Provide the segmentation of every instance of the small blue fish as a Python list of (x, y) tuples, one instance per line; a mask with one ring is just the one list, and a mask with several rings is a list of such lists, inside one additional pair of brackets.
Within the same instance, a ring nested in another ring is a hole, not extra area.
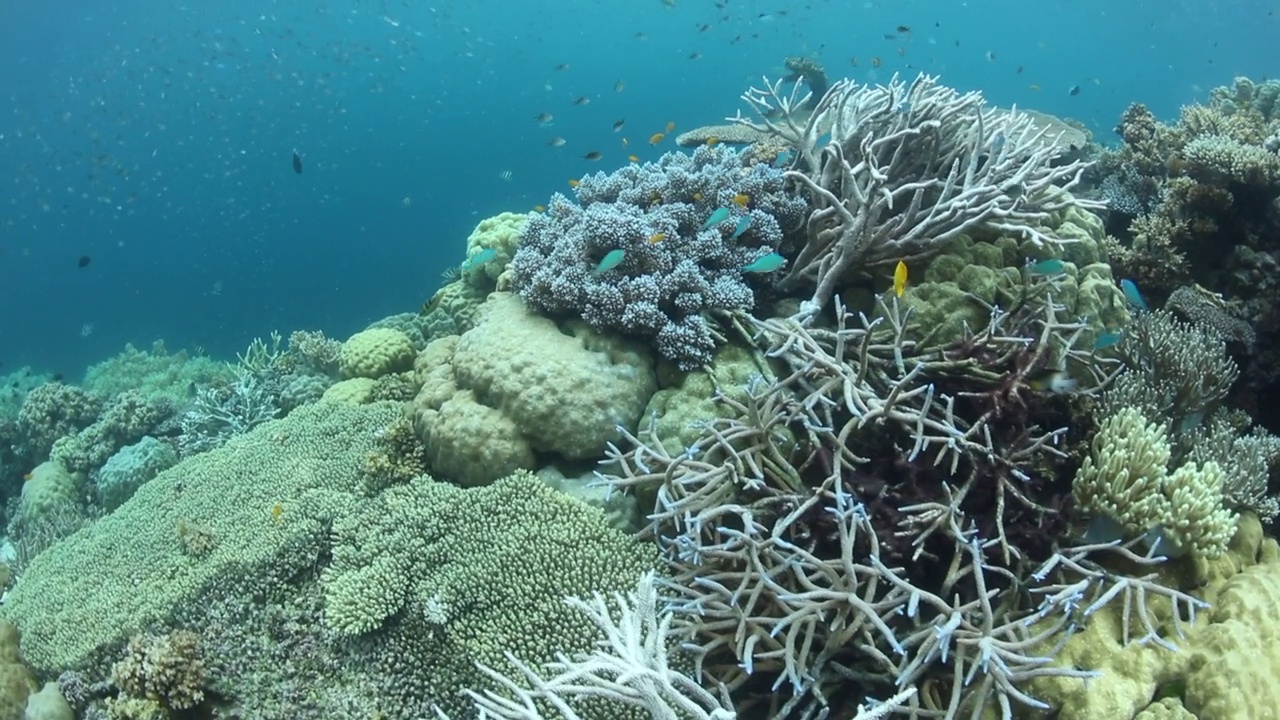
[(465, 270), (483, 265), (495, 259), (497, 255), (497, 251), (492, 248), (485, 248), (475, 255), (464, 261), (461, 267)]
[(721, 207), (714, 211), (703, 224), (700, 230), (705, 230), (714, 226), (725, 220), (730, 214), (730, 209), (726, 207)]
[(773, 163), (773, 167), (778, 168), (789, 164), (792, 159), (792, 153), (786, 149), (778, 152)]
[(830, 142), (831, 138), (831, 134), (829, 131), (820, 135), (815, 145), (815, 148), (821, 148), (826, 146)]
[(780, 268), (786, 263), (785, 258), (777, 252), (773, 252), (759, 258), (747, 265), (741, 268), (742, 272), (749, 273), (764, 273), (771, 272)]
[(1110, 348), (1120, 343), (1123, 339), (1123, 332), (1118, 330), (1104, 332), (1097, 336), (1094, 345), (1094, 350), (1102, 350)]
[(1004, 145), (1006, 141), (1006, 136), (1002, 133), (998, 133), (993, 140), (993, 148), (997, 150), (1001, 149)]
[(750, 216), (744, 215), (738, 220), (730, 239), (736, 239), (742, 235), (750, 226), (751, 222)]
[(619, 265), (623, 260), (625, 256), (625, 250), (621, 249), (613, 249), (604, 256), (595, 269), (595, 273), (602, 273), (611, 269)]
[(1055, 258), (1050, 258), (1033, 263), (1029, 265), (1029, 269), (1032, 274), (1041, 275), (1054, 275), (1062, 273), (1064, 266), (1062, 260)]
[(1126, 278), (1121, 280), (1120, 285), (1123, 295), (1132, 308), (1141, 312), (1148, 312), (1150, 308), (1135, 284), (1132, 280)]

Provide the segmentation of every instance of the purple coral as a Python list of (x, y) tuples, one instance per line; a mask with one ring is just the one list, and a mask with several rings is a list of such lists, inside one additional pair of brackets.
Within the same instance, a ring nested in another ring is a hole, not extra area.
[[(705, 317), (706, 311), (749, 309), (755, 305), (755, 288), (772, 286), (769, 275), (754, 275), (749, 283), (741, 268), (782, 246), (785, 230), (798, 227), (808, 210), (804, 200), (783, 190), (783, 172), (762, 164), (748, 165), (736, 150), (718, 146), (698, 148), (693, 154), (669, 153), (655, 163), (629, 165), (610, 174), (600, 173), (584, 178), (576, 190), (578, 204), (557, 193), (545, 213), (533, 216), (525, 227), (512, 264), (513, 288), (534, 308), (551, 314), (580, 316), (594, 328), (651, 339), (659, 353), (687, 371), (709, 362), (716, 343)], [(596, 272), (601, 259), (615, 248), (625, 250), (624, 260), (611, 270)], [(702, 225), (719, 208), (729, 209), (729, 217), (703, 230)], [(750, 218), (743, 232), (732, 238), (743, 217)]]

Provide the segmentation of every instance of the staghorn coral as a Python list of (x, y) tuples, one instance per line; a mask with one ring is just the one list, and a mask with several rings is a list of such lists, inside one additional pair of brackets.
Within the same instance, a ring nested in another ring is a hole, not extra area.
[[(703, 146), (690, 156), (671, 152), (655, 163), (633, 164), (608, 175), (601, 173), (584, 177), (576, 189), (577, 204), (558, 194), (552, 197), (547, 210), (528, 219), (511, 266), (511, 288), (533, 308), (553, 316), (581, 316), (593, 329), (641, 338), (651, 342), (659, 353), (687, 371), (708, 362), (717, 342), (705, 315), (714, 310), (750, 309), (756, 303), (756, 287), (772, 285), (762, 274), (749, 282), (741, 268), (784, 245), (784, 231), (797, 225), (805, 209), (804, 201), (783, 191), (782, 172), (762, 164), (748, 165), (733, 148)], [(624, 259), (615, 268), (602, 272), (595, 269), (607, 252), (625, 250)], [(707, 228), (702, 226), (717, 208), (732, 209), (728, 217)], [(750, 222), (738, 237), (730, 238), (744, 217)], [(739, 195), (749, 198), (742, 207), (734, 201)]]
[(230, 385), (198, 388), (194, 404), (181, 418), (182, 431), (178, 441), (179, 454), (184, 458), (221, 446), (233, 437), (244, 433), (278, 416), (280, 409), (275, 398), (266, 385), (251, 374), (244, 374)]
[(1126, 371), (1119, 374), (1104, 396), (1104, 414), (1113, 415), (1124, 408), (1136, 408), (1149, 418), (1158, 418), (1179, 430), (1193, 429), (1209, 413), (1220, 405), (1238, 374), (1238, 368), (1227, 354), (1224, 342), (1216, 335), (1178, 320), (1167, 311), (1139, 314), (1125, 329), (1123, 340), (1114, 348), (1126, 366)]
[[(1022, 689), (1027, 681), (1046, 672), (1055, 644), (1074, 632), (1069, 610), (1083, 593), (1103, 598), (1116, 583), (1136, 582), (1151, 596), (1166, 594), (1157, 584), (1098, 573), (1081, 586), (1037, 604), (1014, 586), (1061, 580), (1051, 569), (1028, 581), (1037, 564), (1054, 557), (1067, 526), (1062, 493), (1049, 479), (1067, 454), (1062, 447), (1067, 428), (1054, 429), (1053, 403), (1026, 384), (1050, 356), (1091, 364), (1104, 380), (1108, 365), (1077, 349), (1084, 327), (1058, 319), (1048, 295), (1033, 294), (1016, 312), (993, 309), (986, 328), (941, 349), (925, 350), (909, 339), (921, 331), (895, 299), (881, 299), (874, 316), (840, 313), (835, 327), (810, 327), (797, 320), (740, 318), (747, 336), (757, 337), (780, 368), (775, 381), (760, 378), (716, 395), (719, 415), (698, 425), (698, 436), (682, 448), (656, 432), (656, 422), (612, 452), (603, 479), (620, 490), (659, 487), (645, 534), (656, 539), (672, 572), (674, 627), (688, 634), (699, 672), (740, 692), (739, 710), (782, 719), (853, 715), (852, 702), (915, 687), (920, 695), (899, 712), (931, 717), (977, 716), (992, 708), (1008, 719), (1016, 707), (1047, 708)], [(759, 697), (749, 689), (786, 686), (788, 692)], [(1082, 678), (1089, 674), (1060, 667), (1051, 672)]]
[(834, 84), (806, 120), (798, 110), (809, 97), (800, 97), (798, 85), (789, 97), (781, 95), (781, 82), (750, 89), (743, 97), (758, 115), (761, 124), (797, 147), (796, 167), (785, 174), (803, 189), (814, 208), (806, 220), (807, 241), (782, 280), (783, 289), (815, 288), (800, 312), (809, 317), (822, 310), (837, 289), (870, 266), (932, 256), (960, 235), (984, 227), (1033, 242), (1051, 253), (1067, 242), (1039, 224), (1052, 213), (1076, 207), (1098, 207), (1095, 202), (1079, 200), (1058, 188), (1076, 185), (1086, 164), (1079, 161), (1053, 165), (1062, 149), (1042, 140), (1046, 132), (1030, 116), (987, 107), (980, 93), (960, 93), (923, 74), (907, 84), (894, 77), (887, 86), (859, 86), (848, 79)]

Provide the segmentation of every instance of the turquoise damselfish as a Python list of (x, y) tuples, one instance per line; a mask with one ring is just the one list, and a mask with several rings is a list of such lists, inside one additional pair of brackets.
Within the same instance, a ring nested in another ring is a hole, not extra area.
[(730, 212), (729, 208), (723, 207), (714, 211), (702, 225), (701, 230), (705, 230), (718, 224), (723, 221), (729, 216)]
[(625, 256), (625, 250), (621, 249), (613, 249), (604, 256), (597, 266), (595, 273), (602, 273), (615, 267), (621, 263)]
[(780, 268), (784, 265), (786, 261), (784, 257), (776, 252), (772, 252), (757, 259), (746, 266), (742, 267), (742, 271), (748, 273), (764, 273), (771, 272)]
[(1142, 312), (1149, 312), (1149, 307), (1135, 283), (1131, 280), (1126, 278), (1120, 281), (1120, 286), (1123, 294), (1127, 302), (1135, 309)]
[(1031, 273), (1038, 275), (1055, 275), (1062, 272), (1064, 266), (1062, 260), (1055, 258), (1050, 258), (1033, 263), (1029, 267)]
[(750, 226), (751, 222), (750, 216), (744, 215), (738, 220), (730, 239), (735, 239), (742, 235)]
[(494, 259), (497, 254), (496, 250), (492, 248), (487, 248), (464, 261), (462, 265), (462, 269), (468, 269), (480, 266)]

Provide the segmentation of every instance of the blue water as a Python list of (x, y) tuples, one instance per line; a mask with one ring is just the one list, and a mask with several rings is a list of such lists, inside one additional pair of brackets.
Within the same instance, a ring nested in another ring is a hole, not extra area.
[[(1280, 34), (1277, 2), (942, 1), (822, 2), (676, 0), (674, 8), (658, 0), (467, 2), (256, 1), (107, 3), (81, 1), (3, 4), (0, 21), (0, 374), (26, 364), (76, 377), (86, 364), (134, 343), (164, 338), (170, 349), (197, 345), (230, 358), (254, 336), (311, 327), (342, 338), (375, 318), (414, 309), (437, 288), (439, 272), (462, 259), (465, 238), (478, 220), (503, 210), (526, 211), (585, 172), (618, 167), (630, 151), (647, 160), (672, 147), (669, 139), (655, 149), (646, 140), (670, 121), (680, 130), (718, 121), (739, 108), (738, 95), (763, 75), (778, 77), (785, 55), (813, 54), (836, 76), (869, 81), (928, 70), (959, 89), (982, 89), (991, 100), (1078, 118), (1106, 140), (1127, 103), (1143, 101), (1165, 118), (1240, 74), (1260, 78), (1280, 74), (1280, 53), (1266, 50)], [(290, 168), (294, 148), (305, 156), (301, 176)], [(541, 111), (556, 116), (549, 128), (532, 120)], [(599, 163), (580, 158), (591, 149), (605, 154)], [(546, 146), (555, 135), (569, 140), (563, 149)]]

